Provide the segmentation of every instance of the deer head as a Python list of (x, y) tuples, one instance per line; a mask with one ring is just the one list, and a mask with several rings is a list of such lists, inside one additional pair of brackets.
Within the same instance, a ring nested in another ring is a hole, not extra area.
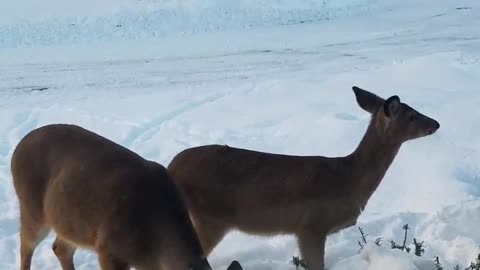
[(386, 138), (391, 142), (400, 144), (407, 141), (426, 136), (431, 135), (439, 129), (440, 125), (437, 121), (427, 116), (422, 114), (406, 104), (401, 102), (399, 97), (395, 95), (390, 97), (386, 100), (374, 94), (355, 86), (352, 87), (355, 94), (357, 102), (362, 109), (372, 114), (372, 120), (380, 136)]

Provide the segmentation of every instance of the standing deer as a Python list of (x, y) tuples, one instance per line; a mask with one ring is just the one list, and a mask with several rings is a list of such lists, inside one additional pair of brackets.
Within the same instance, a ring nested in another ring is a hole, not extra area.
[(55, 124), (42, 127), (32, 131), (20, 141), (13, 154), (11, 165), (14, 186), (19, 200), (20, 216), (20, 240), (21, 270), (30, 270), (32, 256), (38, 244), (52, 228), (57, 235), (52, 248), (64, 270), (74, 270), (73, 257), (77, 247), (83, 247), (97, 252), (101, 270), (126, 270), (132, 267), (142, 270), (210, 270), (210, 269), (180, 193), (162, 165), (144, 159), (135, 153), (101, 136), (74, 125)]
[(371, 122), (362, 140), (354, 152), (344, 157), (304, 156), (293, 156), (267, 153), (217, 145), (200, 146), (184, 150), (174, 157), (168, 168), (169, 173), (183, 193), (194, 225), (204, 250), (208, 255), (229, 230), (235, 229), (252, 234), (266, 235), (293, 234), (297, 237), (300, 251), (310, 270), (323, 270), (325, 242), (327, 235), (356, 224), (357, 219), (381, 181), (403, 143), (410, 140), (433, 134), (440, 126), (438, 122), (418, 112), (406, 104), (401, 103), (398, 96), (393, 96), (385, 100), (369, 92), (354, 86), (353, 90), (360, 107), (371, 114)]

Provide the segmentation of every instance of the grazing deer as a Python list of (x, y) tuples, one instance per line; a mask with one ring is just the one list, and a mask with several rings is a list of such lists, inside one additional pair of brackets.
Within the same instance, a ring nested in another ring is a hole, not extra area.
[(205, 252), (208, 255), (229, 230), (236, 229), (247, 233), (264, 235), (293, 234), (297, 236), (300, 252), (311, 270), (323, 270), (325, 242), (328, 235), (355, 224), (357, 219), (381, 181), (401, 146), (406, 141), (433, 134), (440, 126), (438, 122), (418, 112), (406, 104), (402, 103), (397, 95), (384, 100), (376, 95), (356, 87), (352, 87), (357, 101), (360, 107), (372, 115), (370, 124), (365, 135), (354, 152), (344, 157), (304, 156), (293, 156), (267, 153), (217, 145), (200, 146), (184, 150), (174, 157), (168, 168), (170, 175), (184, 194), (193, 223)]
[(32, 256), (37, 245), (52, 228), (56, 235), (52, 248), (64, 270), (74, 270), (73, 258), (76, 248), (81, 247), (97, 251), (101, 270), (125, 270), (131, 267), (142, 270), (185, 270), (189, 269), (206, 270), (210, 269), (180, 193), (162, 165), (144, 159), (135, 153), (101, 136), (80, 127), (72, 125), (57, 124), (42, 127), (32, 131), (20, 141), (13, 154), (11, 165), (14, 186), (19, 200), (20, 216), (20, 238), (21, 270), (30, 269)]

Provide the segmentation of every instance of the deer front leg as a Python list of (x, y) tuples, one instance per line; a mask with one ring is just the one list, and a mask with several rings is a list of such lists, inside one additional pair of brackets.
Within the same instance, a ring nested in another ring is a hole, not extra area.
[(326, 237), (326, 233), (321, 233), (310, 231), (304, 231), (297, 235), (298, 239), (298, 243), (301, 254), (307, 265), (309, 270), (325, 270), (324, 262), (324, 258)]

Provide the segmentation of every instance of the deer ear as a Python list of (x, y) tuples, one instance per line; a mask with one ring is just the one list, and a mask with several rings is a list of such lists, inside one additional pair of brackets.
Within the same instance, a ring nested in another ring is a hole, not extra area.
[(383, 99), (374, 94), (355, 86), (352, 87), (352, 88), (356, 97), (357, 102), (360, 107), (366, 111), (373, 114), (383, 101)]
[(238, 261), (234, 260), (227, 269), (228, 270), (243, 270), (243, 269)]
[(399, 113), (401, 108), (401, 104), (400, 99), (399, 97), (395, 95), (387, 99), (384, 104), (384, 112), (385, 116), (389, 118), (394, 119), (398, 116)]

